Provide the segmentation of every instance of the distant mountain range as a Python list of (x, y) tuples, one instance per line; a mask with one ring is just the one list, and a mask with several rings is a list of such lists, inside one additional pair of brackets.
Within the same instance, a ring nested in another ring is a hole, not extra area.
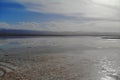
[(105, 33), (101, 32), (81, 32), (79, 31), (75, 32), (65, 31), (61, 32), (47, 31), (42, 31), (28, 30), (23, 30), (9, 29), (0, 29), (0, 36), (120, 36), (120, 33), (116, 33), (104, 32)]

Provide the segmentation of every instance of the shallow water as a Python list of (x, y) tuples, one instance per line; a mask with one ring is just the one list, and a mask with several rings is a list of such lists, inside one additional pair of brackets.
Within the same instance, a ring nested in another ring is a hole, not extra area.
[[(120, 40), (118, 39), (103, 39), (100, 37), (86, 37), (82, 36), (84, 37), (48, 37), (32, 38), (14, 38), (0, 39), (0, 50), (2, 54), (2, 50), (5, 50), (6, 51), (10, 49), (18, 49), (25, 48), (23, 49), (32, 48), (38, 48), (39, 46), (39, 50), (43, 50), (42, 51), (44, 50), (49, 52), (47, 53), (52, 52), (56, 51), (55, 52), (57, 53), (62, 52), (69, 52), (74, 51), (79, 53), (79, 51), (93, 50), (98, 49), (119, 49), (120, 47)], [(48, 52), (44, 52), (46, 53)]]
[[(62, 59), (60, 63), (55, 63), (56, 66), (56, 64), (63, 65), (64, 62), (65, 64), (67, 73), (68, 71), (69, 73), (69, 74), (75, 77), (77, 78), (74, 79), (77, 80), (120, 80), (120, 40), (118, 39), (103, 39), (100, 37), (86, 37), (82, 36), (84, 37), (49, 37), (31, 38), (19, 38), (5, 39), (1, 39), (0, 42), (0, 51), (1, 55), (3, 54), (7, 54), (6, 57), (0, 57), (0, 60), (3, 61), (7, 61), (7, 57), (9, 61), (11, 58), (15, 58), (11, 60), (13, 61), (17, 60), (19, 64), (22, 65), (27, 64), (32, 66), (33, 64), (36, 65), (40, 65), (39, 62), (34, 61), (34, 63), (30, 63), (31, 59), (32, 61), (35, 55), (42, 55), (46, 54), (46, 55), (58, 57), (62, 55), (65, 59)], [(55, 60), (56, 62), (57, 60), (57, 58), (53, 59), (53, 62), (49, 62), (49, 57), (48, 60), (49, 65), (53, 65)], [(9, 56), (13, 54), (15, 54), (20, 55), (18, 56)], [(62, 80), (68, 80), (66, 79), (59, 79)], [(53, 77), (53, 80), (55, 80), (54, 76)], [(44, 74), (43, 77), (46, 77)], [(20, 56), (21, 55), (25, 55), (24, 56)], [(42, 79), (40, 80), (44, 80), (46, 79)], [(48, 79), (48, 80), (52, 80), (52, 79)], [(76, 77), (78, 74), (79, 76)], [(45, 55), (44, 59), (46, 57)], [(50, 78), (52, 76), (51, 74)], [(32, 56), (29, 55), (31, 54)], [(70, 66), (67, 65), (69, 64)], [(63, 78), (62, 74), (61, 75)]]

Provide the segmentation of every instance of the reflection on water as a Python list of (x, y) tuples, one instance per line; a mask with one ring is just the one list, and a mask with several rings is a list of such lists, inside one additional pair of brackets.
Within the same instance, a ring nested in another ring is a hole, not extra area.
[[(18, 53), (22, 54), (33, 53), (31, 54), (39, 53), (37, 54), (45, 53), (49, 54), (50, 53), (59, 53), (67, 55), (72, 56), (71, 60), (70, 57), (67, 62), (69, 62), (66, 64), (70, 64), (69, 68), (73, 73), (82, 75), (83, 76), (82, 80), (120, 80), (120, 43), (120, 39), (103, 39), (99, 37), (43, 37), (39, 38), (25, 38), (20, 39), (20, 38), (15, 39), (10, 39), (0, 40), (0, 53)], [(21, 59), (20, 55), (19, 57), (18, 55), (16, 59), (25, 60), (27, 60), (27, 58), (25, 57)], [(71, 63), (73, 64), (71, 66), (70, 62)], [(3, 59), (2, 57), (1, 61)], [(8, 57), (10, 56), (5, 56)], [(80, 73), (79, 71), (80, 69)], [(81, 71), (82, 69), (82, 73)]]
[(106, 77), (101, 78), (101, 80), (117, 80), (108, 76), (104, 76)]
[[(107, 59), (107, 57), (105, 57), (102, 61), (101, 59), (101, 63), (102, 71), (101, 69), (100, 74), (104, 77), (101, 77), (101, 80), (120, 80), (119, 71), (116, 67), (115, 69), (115, 62), (113, 62)], [(119, 69), (119, 66), (118, 67)]]
[(120, 40), (114, 39), (115, 40), (102, 39), (99, 37), (42, 37), (40, 38), (21, 38), (5, 39), (3, 40), (2, 38), (0, 41), (0, 49), (18, 48), (31, 48), (40, 47), (40, 49), (44, 48), (45, 49), (51, 49), (53, 52), (55, 49), (60, 50), (58, 49), (65, 51), (63, 50), (70, 51), (70, 50), (74, 51), (74, 50), (79, 52), (79, 50), (97, 49), (101, 49), (108, 48), (108, 49), (113, 48), (111, 49), (116, 48), (114, 49), (119, 48), (120, 48)]

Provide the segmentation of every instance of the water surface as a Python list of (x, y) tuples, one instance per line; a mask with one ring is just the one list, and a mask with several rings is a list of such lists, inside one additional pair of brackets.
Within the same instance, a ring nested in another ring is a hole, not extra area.
[[(56, 65), (60, 66), (65, 67), (65, 71), (61, 74), (61, 71), (60, 74), (58, 69), (57, 71), (59, 72), (53, 74), (57, 76), (60, 75), (57, 78), (60, 78), (60, 80), (64, 80), (75, 78), (73, 79), (78, 80), (120, 80), (120, 40), (118, 39), (103, 39), (100, 37), (87, 37), (81, 36), (83, 37), (49, 37), (29, 38), (11, 38), (13, 39), (8, 38), (4, 39), (6, 38), (0, 40), (0, 53), (1, 55), (6, 54), (10, 55), (15, 54), (19, 55), (17, 56), (11, 56), (1, 57), (0, 60), (3, 61), (11, 60), (13, 57), (12, 62), (16, 60), (19, 64), (20, 65), (30, 65), (35, 68), (36, 67), (32, 65), (38, 65), (40, 66), (47, 62), (42, 61), (44, 62), (43, 63), (36, 61), (32, 61), (35, 56), (38, 55), (41, 57), (41, 55), (48, 55), (47, 57), (48, 59), (47, 64), (54, 66), (54, 67), (51, 68), (57, 67)], [(55, 80), (56, 78), (55, 76), (52, 75), (48, 77), (54, 77), (51, 79), (47, 79), (50, 80)], [(68, 72), (66, 76), (66, 77), (69, 76), (67, 79), (63, 78), (64, 73), (65, 73)], [(64, 56), (59, 60), (60, 62), (53, 62), (58, 60), (60, 56)], [(51, 56), (52, 58), (52, 62), (50, 57), (50, 59), (49, 60), (48, 56)], [(42, 77), (47, 78), (44, 74)], [(37, 77), (39, 76), (37, 75), (33, 75)], [(43, 57), (46, 59), (46, 56)], [(40, 80), (44, 80), (46, 79), (42, 79)]]

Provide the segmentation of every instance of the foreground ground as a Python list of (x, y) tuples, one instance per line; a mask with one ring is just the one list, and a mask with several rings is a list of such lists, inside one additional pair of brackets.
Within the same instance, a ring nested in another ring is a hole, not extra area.
[(120, 80), (120, 40), (118, 39), (103, 39), (99, 37), (43, 37), (41, 38), (36, 38), (10, 39), (4, 39), (0, 40), (0, 80)]
[(0, 80), (120, 80), (120, 72), (119, 74), (120, 68), (120, 60), (118, 50), (88, 50), (90, 51), (85, 51), (85, 52), (81, 54), (77, 53), (71, 53), (61, 54), (63, 53), (56, 54), (50, 53), (52, 54), (25, 54), (1, 54), (0, 57)]

